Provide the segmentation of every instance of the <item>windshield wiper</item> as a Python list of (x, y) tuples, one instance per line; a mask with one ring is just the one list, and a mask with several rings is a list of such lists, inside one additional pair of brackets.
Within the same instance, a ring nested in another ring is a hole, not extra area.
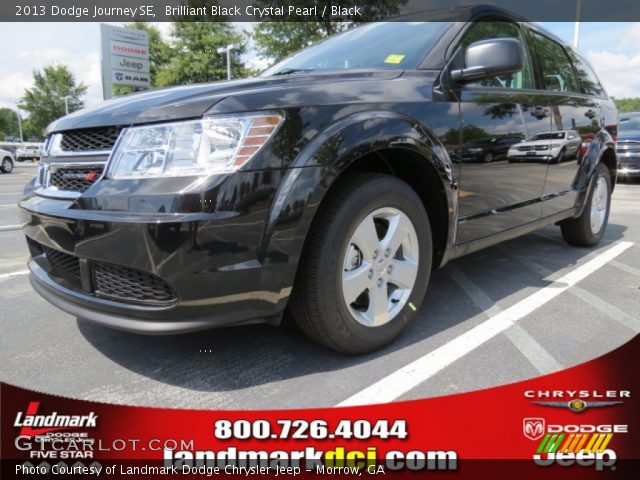
[(273, 74), (273, 76), (287, 75), (292, 74), (298, 73), (309, 72), (313, 71), (313, 69), (309, 69), (291, 68), (287, 68)]

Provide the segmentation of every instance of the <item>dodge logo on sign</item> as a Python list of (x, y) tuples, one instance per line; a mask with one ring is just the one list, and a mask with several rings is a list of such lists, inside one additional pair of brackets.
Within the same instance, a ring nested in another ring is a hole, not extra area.
[(524, 436), (531, 440), (536, 440), (540, 438), (544, 435), (545, 431), (545, 418), (523, 418), (523, 432)]

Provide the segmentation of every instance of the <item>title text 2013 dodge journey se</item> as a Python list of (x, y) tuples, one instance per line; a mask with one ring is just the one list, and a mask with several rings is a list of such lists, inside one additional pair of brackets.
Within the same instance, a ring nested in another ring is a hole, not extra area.
[[(180, 87), (131, 95), (62, 118), (50, 125), (38, 177), (28, 186), (20, 205), (31, 258), (32, 285), (45, 299), (73, 315), (111, 327), (145, 333), (178, 333), (216, 326), (260, 322), (278, 323), (287, 307), (306, 334), (341, 353), (361, 353), (381, 347), (399, 334), (420, 308), (432, 270), (451, 259), (558, 221), (568, 244), (591, 247), (603, 237), (618, 166), (614, 143), (617, 113), (589, 64), (577, 53), (540, 28), (490, 8), (463, 10), (454, 21), (365, 24), (304, 50), (252, 79)], [(465, 159), (459, 153), (469, 143), (476, 147), (509, 137), (512, 150), (536, 134), (570, 130), (591, 140), (588, 152), (550, 159), (554, 135), (511, 162), (506, 156), (487, 163), (482, 152)]]

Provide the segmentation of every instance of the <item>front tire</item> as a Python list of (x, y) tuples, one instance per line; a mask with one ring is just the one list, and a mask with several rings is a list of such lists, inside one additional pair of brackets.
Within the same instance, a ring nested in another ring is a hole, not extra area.
[(419, 197), (408, 184), (392, 176), (377, 174), (353, 174), (339, 179), (326, 198), (309, 232), (293, 290), (289, 308), (298, 325), (308, 336), (330, 348), (346, 354), (362, 354), (379, 348), (396, 338), (416, 314), (425, 294), (430, 275), (432, 258), (432, 239), (428, 215)]
[(574, 246), (589, 247), (596, 245), (603, 237), (607, 227), (610, 208), (611, 196), (611, 180), (608, 168), (602, 164), (598, 164), (590, 190), (588, 194), (586, 204), (581, 215), (577, 218), (565, 220), (560, 224), (563, 237), (566, 242)]
[(8, 157), (5, 157), (2, 161), (2, 162), (0, 166), (0, 170), (4, 173), (11, 173), (13, 169), (13, 164), (12, 160)]

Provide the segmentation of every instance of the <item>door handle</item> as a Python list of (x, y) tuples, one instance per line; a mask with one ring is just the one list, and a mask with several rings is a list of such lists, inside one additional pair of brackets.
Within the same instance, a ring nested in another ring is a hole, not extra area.
[(585, 112), (585, 116), (590, 119), (592, 119), (596, 117), (597, 116), (597, 112), (595, 110), (591, 109), (590, 109)]

